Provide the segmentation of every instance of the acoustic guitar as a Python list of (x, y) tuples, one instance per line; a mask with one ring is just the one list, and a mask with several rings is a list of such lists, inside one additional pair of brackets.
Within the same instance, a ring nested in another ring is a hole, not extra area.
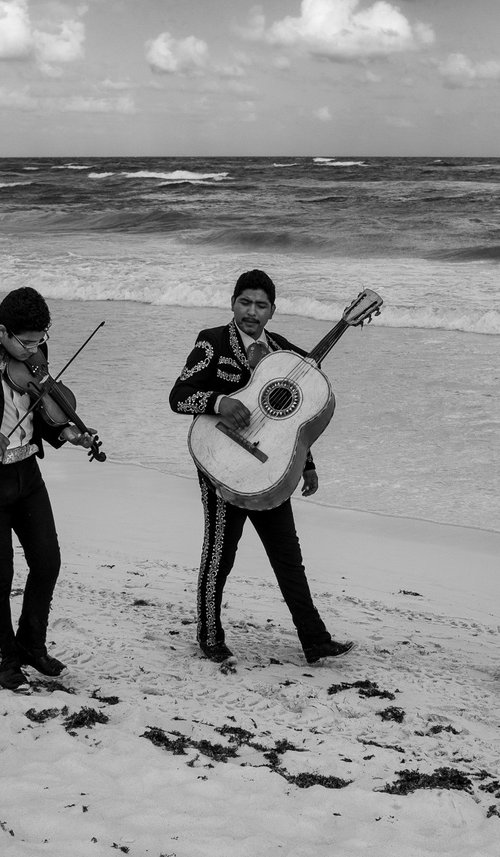
[(251, 510), (263, 510), (276, 507), (290, 497), (300, 481), (308, 450), (330, 422), (335, 408), (335, 398), (328, 378), (318, 366), (348, 328), (361, 325), (379, 313), (383, 301), (375, 291), (366, 288), (345, 310), (341, 319), (305, 357), (288, 350), (274, 351), (263, 357), (256, 367), (248, 384), (230, 395), (244, 403), (251, 413), (250, 424), (241, 431), (229, 428), (218, 415), (199, 415), (192, 422), (188, 438), (188, 447), (197, 467), (207, 476), (223, 499), (236, 506)]

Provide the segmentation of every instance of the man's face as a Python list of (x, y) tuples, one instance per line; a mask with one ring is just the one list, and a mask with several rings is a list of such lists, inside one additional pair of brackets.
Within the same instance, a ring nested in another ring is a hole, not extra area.
[(25, 361), (36, 352), (39, 346), (47, 337), (46, 331), (35, 331), (31, 330), (9, 335), (4, 326), (0, 324), (0, 344), (11, 356), (20, 361)]
[(234, 319), (239, 328), (252, 338), (257, 340), (261, 334), (265, 326), (274, 313), (275, 305), (271, 303), (265, 291), (261, 289), (246, 289), (241, 292), (239, 296), (231, 299), (231, 305), (234, 315)]

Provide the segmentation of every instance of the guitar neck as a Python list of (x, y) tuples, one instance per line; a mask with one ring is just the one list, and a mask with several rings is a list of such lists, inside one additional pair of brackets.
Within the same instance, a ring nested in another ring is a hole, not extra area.
[(341, 319), (320, 341), (307, 356), (312, 359), (319, 365), (329, 352), (338, 341), (343, 334), (350, 325), (345, 321)]

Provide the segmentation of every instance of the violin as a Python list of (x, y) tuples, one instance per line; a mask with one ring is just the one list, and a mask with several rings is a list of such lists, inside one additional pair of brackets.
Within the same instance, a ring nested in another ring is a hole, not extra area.
[(22, 394), (28, 393), (32, 402), (32, 409), (37, 409), (46, 423), (53, 427), (64, 425), (70, 421), (83, 433), (89, 434), (92, 438), (88, 454), (90, 461), (95, 460), (102, 462), (106, 460), (106, 454), (99, 449), (101, 445), (97, 435), (85, 425), (76, 412), (76, 399), (73, 393), (67, 386), (51, 377), (48, 370), (48, 361), (40, 348), (25, 361), (21, 361), (10, 356), (7, 363), (4, 378), (12, 389)]

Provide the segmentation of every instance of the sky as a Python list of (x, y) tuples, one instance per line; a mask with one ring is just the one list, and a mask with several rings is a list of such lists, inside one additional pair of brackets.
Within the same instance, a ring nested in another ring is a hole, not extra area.
[(313, 155), (500, 156), (500, 2), (493, 0), (265, 0), (257, 5), (248, 0), (19, 0), (0, 0), (0, 157), (25, 156)]

